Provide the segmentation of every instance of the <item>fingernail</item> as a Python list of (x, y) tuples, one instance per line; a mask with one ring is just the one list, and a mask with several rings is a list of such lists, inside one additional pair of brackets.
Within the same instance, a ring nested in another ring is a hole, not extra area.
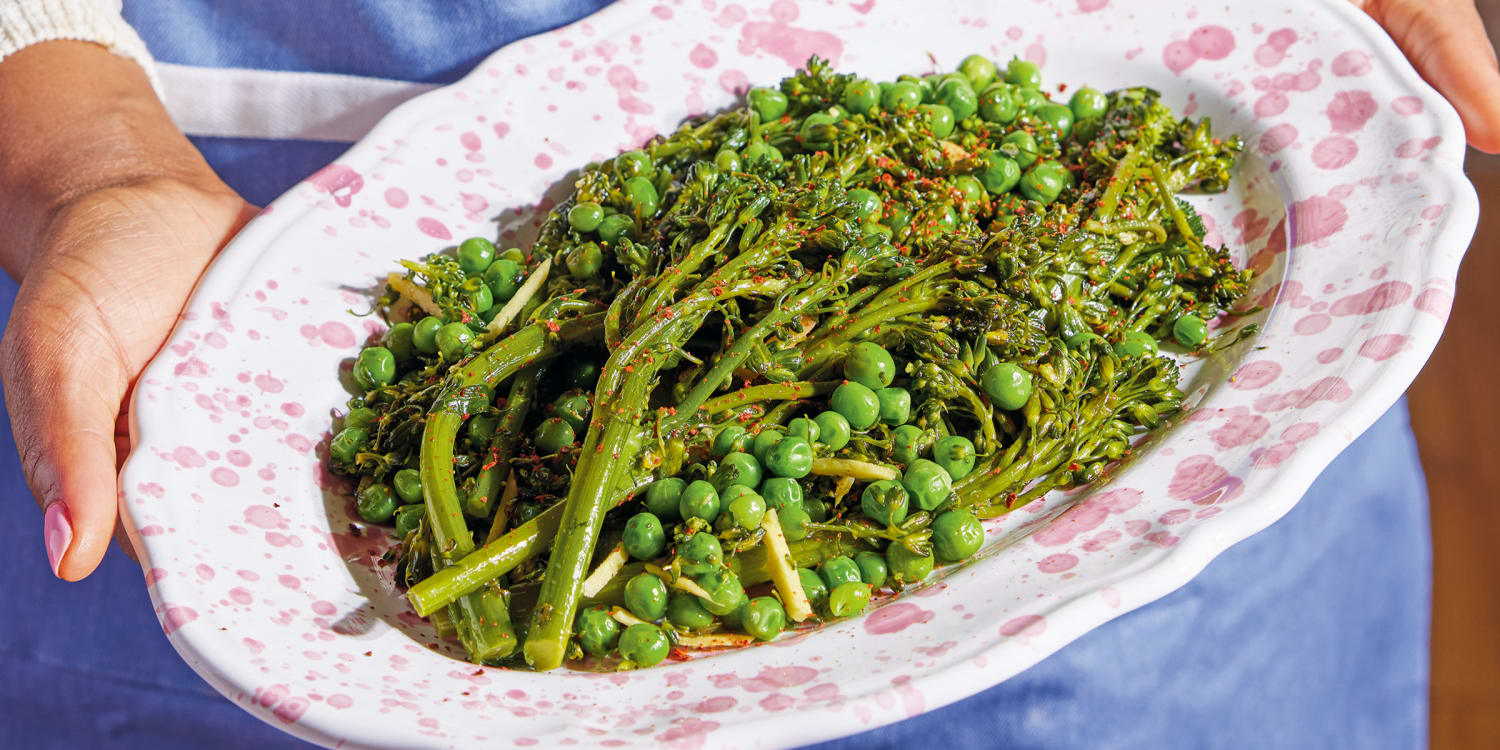
[(53, 574), (58, 575), (60, 561), (70, 546), (73, 536), (69, 515), (65, 504), (59, 500), (47, 505), (44, 516), (44, 540)]

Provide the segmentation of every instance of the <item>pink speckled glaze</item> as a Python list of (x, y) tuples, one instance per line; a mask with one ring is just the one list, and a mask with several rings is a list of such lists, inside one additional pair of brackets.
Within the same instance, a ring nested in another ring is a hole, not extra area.
[[(268, 722), (315, 742), (346, 747), (450, 747), (575, 744), (678, 748), (787, 746), (847, 734), (925, 712), (1010, 677), (1092, 628), (1179, 587), (1222, 550), (1284, 515), (1331, 459), (1397, 399), (1432, 350), (1450, 308), (1457, 266), (1477, 220), (1476, 197), (1461, 172), (1464, 133), (1452, 109), (1418, 78), (1380, 30), (1346, 3), (1275, 0), (1208, 7), (1081, 0), (999, 4), (862, 2), (625, 1), (577, 24), (501, 49), (461, 82), (401, 106), (351, 151), (282, 197), (246, 228), (209, 271), (171, 341), (140, 381), (132, 413), (136, 448), (123, 475), (121, 504), (164, 630), (185, 659), (218, 690)], [(380, 325), (349, 314), (394, 263), (477, 233), (525, 242), (568, 171), (733, 100), (749, 82), (773, 83), (813, 52), (870, 77), (931, 70), (929, 51), (947, 68), (971, 51), (1045, 58), (1048, 84), (1154, 85), (1176, 106), (1245, 136), (1247, 149), (1232, 191), (1194, 199), (1214, 235), (1262, 273), (1252, 298), (1264, 305), (1259, 337), (1191, 365), (1184, 380), (1190, 409), (1094, 492), (1055, 495), (991, 524), (989, 546), (972, 565), (945, 569), (916, 594), (816, 632), (789, 634), (771, 645), (623, 674), (510, 672), (465, 664), (407, 609), (376, 560), (391, 541), (378, 531), (358, 533), (344, 487), (320, 468), (330, 413), (348, 397), (333, 377)]]

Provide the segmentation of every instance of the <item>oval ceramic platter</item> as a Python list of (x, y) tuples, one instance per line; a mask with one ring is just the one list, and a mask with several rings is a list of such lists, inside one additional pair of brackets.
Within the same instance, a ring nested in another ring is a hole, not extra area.
[[(1461, 171), (1464, 135), (1453, 109), (1419, 79), (1381, 30), (1346, 3), (1285, 0), (1209, 5), (1082, 0), (1016, 3), (680, 0), (619, 3), (584, 21), (501, 49), (460, 82), (400, 106), (350, 151), (276, 201), (243, 231), (208, 272), (172, 338), (136, 388), (133, 452), (122, 479), (122, 506), (165, 632), (185, 659), (227, 697), (269, 722), (315, 742), (346, 747), (459, 747), (575, 743), (641, 747), (770, 747), (800, 744), (860, 731), (943, 705), (1012, 676), (1098, 625), (1180, 587), (1223, 550), (1285, 514), (1329, 461), (1397, 399), (1435, 345), (1450, 307), (1456, 271), (1477, 219), (1476, 197)], [(1179, 113), (1212, 116), (1218, 133), (1240, 132), (1248, 145), (1230, 193), (1195, 197), (1212, 235), (1258, 271), (1259, 335), (1188, 368), (1188, 410), (1094, 491), (1052, 496), (991, 523), (987, 549), (970, 565), (941, 569), (922, 590), (820, 630), (787, 634), (772, 644), (629, 673), (528, 673), (467, 665), (406, 607), (377, 558), (392, 540), (358, 526), (345, 489), (321, 468), (330, 415), (347, 399), (348, 359), (381, 325), (351, 312), (370, 308), (370, 292), (398, 259), (440, 250), (471, 234), (524, 242), (576, 166), (628, 149), (686, 117), (730, 105), (748, 84), (773, 84), (815, 53), (870, 78), (947, 69), (971, 51), (1043, 61), (1047, 85), (1155, 86)]]

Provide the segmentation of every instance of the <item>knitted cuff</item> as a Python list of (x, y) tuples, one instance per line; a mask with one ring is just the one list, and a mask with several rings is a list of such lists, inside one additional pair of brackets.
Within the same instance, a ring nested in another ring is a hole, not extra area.
[(144, 70), (160, 96), (161, 88), (154, 62), (143, 41), (121, 16), (121, 0), (8, 0), (0, 3), (0, 60), (30, 45), (53, 40), (76, 40), (99, 44), (116, 54), (136, 61)]

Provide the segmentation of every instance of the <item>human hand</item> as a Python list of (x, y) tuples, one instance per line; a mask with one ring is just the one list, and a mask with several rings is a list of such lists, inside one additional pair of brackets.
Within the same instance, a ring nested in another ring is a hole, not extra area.
[[(9, 228), (0, 239), (0, 265), (22, 281), (0, 348), (0, 372), (24, 473), (44, 515), (44, 539), (55, 574), (67, 580), (81, 580), (97, 567), (117, 526), (117, 469), (128, 453), (128, 393), (142, 369), (163, 344), (205, 266), (255, 211), (216, 177), (167, 117), (137, 65), (86, 43), (54, 42), (27, 49), (0, 64), (0, 153), (19, 155), (0, 166), (0, 221)], [(43, 92), (70, 91), (59, 113), (60, 97)]]
[(1497, 70), (1497, 59), (1473, 0), (1351, 0), (1386, 30), (1422, 76), (1453, 104), (1462, 119), (1469, 144), (1475, 148), (1490, 153), (1500, 152), (1500, 74)]

